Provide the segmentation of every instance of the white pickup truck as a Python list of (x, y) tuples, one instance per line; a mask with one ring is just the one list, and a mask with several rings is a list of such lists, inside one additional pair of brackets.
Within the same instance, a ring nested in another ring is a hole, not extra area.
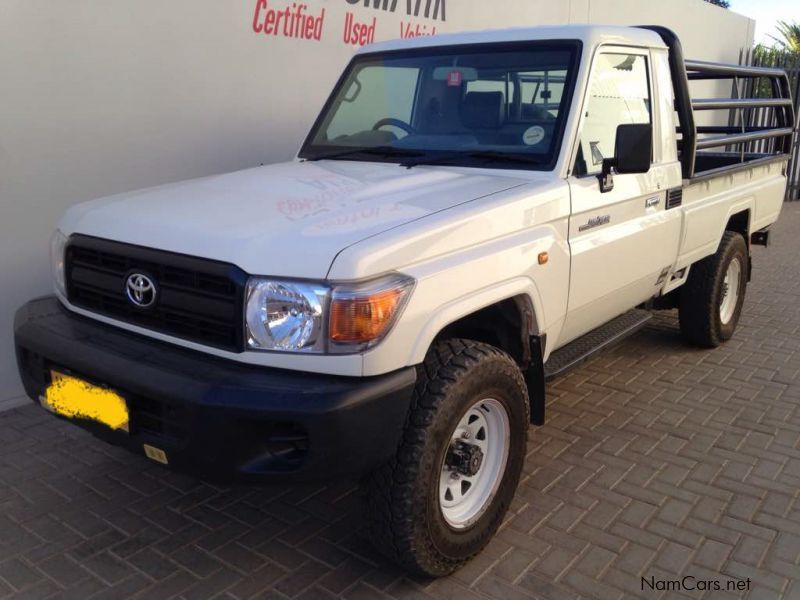
[[(488, 31), (382, 43), (361, 50), (350, 62), (294, 161), (95, 200), (70, 208), (51, 241), (55, 295), (22, 306), (14, 323), (19, 369), (28, 395), (44, 407), (105, 439), (172, 467), (210, 478), (277, 479), (367, 476), (369, 525), (374, 545), (410, 570), (436, 576), (451, 573), (481, 550), (501, 524), (520, 479), (530, 423), (541, 424), (545, 416), (545, 381), (641, 326), (655, 309), (678, 308), (682, 333), (691, 344), (712, 348), (732, 337), (743, 305), (753, 245), (764, 245), (781, 209), (794, 116), (786, 76), (779, 70), (685, 61), (676, 35), (664, 28), (567, 26)], [(757, 97), (692, 98), (688, 84), (697, 79), (726, 90), (772, 90)], [(724, 111), (721, 125), (699, 124), (698, 111)], [(771, 113), (764, 126), (751, 124), (754, 108)]]

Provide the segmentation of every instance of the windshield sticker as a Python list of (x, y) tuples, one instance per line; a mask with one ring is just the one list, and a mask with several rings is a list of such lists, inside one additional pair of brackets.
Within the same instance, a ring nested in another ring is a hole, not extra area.
[(531, 146), (539, 144), (543, 140), (545, 136), (544, 129), (540, 126), (532, 126), (525, 131), (523, 135), (523, 142), (527, 145)]

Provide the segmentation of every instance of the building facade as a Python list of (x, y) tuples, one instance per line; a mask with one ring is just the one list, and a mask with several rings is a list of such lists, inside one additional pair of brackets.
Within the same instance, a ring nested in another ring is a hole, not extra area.
[(699, 0), (562, 0), (228, 0), (125, 1), (75, 0), (64, 4), (10, 0), (0, 10), (0, 79), (3, 88), (0, 112), (0, 409), (20, 402), (22, 391), (16, 374), (12, 337), (13, 311), (28, 298), (49, 293), (48, 239), (62, 212), (73, 203), (123, 191), (291, 159), (354, 48), (372, 41), (473, 29), (573, 23), (666, 25), (680, 34), (687, 57), (715, 61), (737, 62), (740, 50), (752, 46), (755, 21)]

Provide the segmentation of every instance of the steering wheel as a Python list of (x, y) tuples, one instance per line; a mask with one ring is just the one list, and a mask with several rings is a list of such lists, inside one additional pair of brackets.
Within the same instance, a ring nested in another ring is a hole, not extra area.
[(414, 128), (409, 124), (399, 119), (393, 118), (384, 118), (375, 123), (372, 129), (376, 131), (381, 128), (387, 126), (391, 126), (396, 127), (402, 130), (407, 134), (414, 134), (415, 132)]

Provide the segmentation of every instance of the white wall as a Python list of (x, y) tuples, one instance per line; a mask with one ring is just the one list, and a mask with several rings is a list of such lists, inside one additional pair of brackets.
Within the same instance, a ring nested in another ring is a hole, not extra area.
[[(48, 238), (62, 211), (73, 203), (117, 192), (291, 158), (353, 48), (343, 43), (343, 28), (347, 12), (369, 24), (377, 16), (376, 40), (398, 37), (402, 25), (447, 31), (496, 27), (590, 21), (596, 23), (655, 23), (670, 26), (683, 37), (687, 57), (736, 62), (740, 48), (751, 45), (755, 22), (699, 0), (567, 0), (443, 0), (447, 21), (406, 15), (407, 1), (399, 0), (396, 14), (370, 8), (376, 0), (305, 0), (310, 14), (325, 13), (322, 41), (270, 36), (252, 30), (257, 0), (76, 0), (61, 2), (41, 0), (0, 0), (0, 409), (22, 394), (13, 359), (12, 322), (14, 309), (32, 296), (49, 293)], [(286, 8), (293, 0), (267, 0), (268, 8)]]

